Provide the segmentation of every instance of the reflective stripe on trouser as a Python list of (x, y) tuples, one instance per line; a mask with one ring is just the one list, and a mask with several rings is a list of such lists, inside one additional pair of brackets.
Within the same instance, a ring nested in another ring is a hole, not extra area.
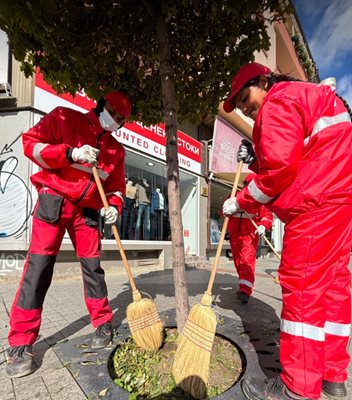
[(325, 206), (309, 213), (302, 214), (286, 224), (281, 265), (279, 269), (279, 279), (282, 287), (283, 299), (282, 319), (280, 339), (280, 359), (283, 369), (281, 378), (292, 391), (309, 398), (320, 398), (322, 379), (335, 382), (344, 382), (347, 378), (347, 369), (349, 362), (348, 346), (351, 317), (351, 295), (350, 290), (351, 280), (349, 268), (350, 252), (352, 241), (351, 223), (352, 219), (352, 205)]
[(256, 253), (259, 237), (254, 232), (241, 235), (238, 235), (234, 232), (230, 232), (230, 243), (235, 267), (239, 276), (239, 290), (251, 296), (255, 280), (255, 273)]
[[(10, 330), (8, 338), (10, 346), (33, 344), (37, 337), (40, 329), (42, 308), (46, 293), (50, 285), (53, 273), (54, 264), (66, 229), (67, 229), (80, 260), (84, 259), (83, 273), (84, 279), (86, 305), (90, 314), (93, 326), (112, 320), (112, 312), (107, 301), (104, 276), (99, 269), (99, 257), (100, 243), (99, 232), (97, 228), (86, 225), (82, 208), (74, 206), (65, 200), (62, 206), (60, 219), (55, 223), (49, 223), (35, 217), (38, 203), (34, 212), (31, 244), (28, 252), (21, 279), (12, 307), (10, 317)], [(90, 266), (93, 266), (90, 279), (86, 279)], [(89, 289), (97, 283), (97, 289)], [(68, 309), (69, 307), (69, 293), (68, 295)]]

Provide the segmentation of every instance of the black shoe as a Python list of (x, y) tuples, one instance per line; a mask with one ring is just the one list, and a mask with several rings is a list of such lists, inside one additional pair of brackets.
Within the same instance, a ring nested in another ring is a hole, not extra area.
[(113, 338), (113, 334), (112, 325), (111, 323), (103, 323), (97, 327), (91, 342), (91, 348), (96, 349), (103, 348), (110, 344)]
[(237, 295), (238, 299), (239, 299), (244, 303), (248, 303), (249, 299), (250, 296), (244, 292), (239, 291), (238, 293), (237, 291)]
[(17, 378), (25, 376), (30, 374), (34, 372), (36, 368), (32, 351), (32, 345), (22, 345), (8, 348), (6, 356), (7, 360), (6, 372), (8, 376), (12, 378)]
[(346, 397), (347, 397), (347, 390), (346, 386), (344, 382), (340, 383), (335, 382), (331, 382), (324, 380), (323, 379), (322, 386), (322, 392), (328, 396), (341, 398)]
[(294, 393), (286, 387), (286, 386), (279, 377), (275, 378), (276, 379), (259, 380), (252, 378), (246, 379), (241, 382), (241, 387), (244, 394), (247, 399), (252, 400), (313, 400)]

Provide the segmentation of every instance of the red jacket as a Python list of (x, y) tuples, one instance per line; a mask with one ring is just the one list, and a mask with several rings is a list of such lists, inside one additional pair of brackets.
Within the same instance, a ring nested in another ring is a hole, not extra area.
[(100, 149), (98, 161), (98, 171), (110, 205), (114, 205), (122, 212), (123, 197), (125, 193), (125, 176), (124, 169), (125, 149), (112, 137), (110, 132), (103, 131), (96, 115), (93, 110), (85, 114), (68, 108), (58, 107), (44, 117), (33, 127), (23, 134), (24, 153), (28, 158), (41, 167), (41, 171), (31, 176), (31, 180), (38, 190), (43, 186), (47, 186), (63, 196), (71, 202), (80, 206), (98, 209), (103, 207), (89, 164), (70, 163), (66, 156), (67, 149), (75, 147), (80, 147), (85, 144)]
[(304, 82), (282, 82), (274, 85), (267, 94), (257, 116), (253, 130), (253, 141), (257, 159), (257, 168), (251, 167), (257, 174), (245, 189), (238, 193), (237, 198), (240, 207), (247, 210), (257, 204), (265, 204), (282, 220), (286, 222), (299, 213), (311, 210), (324, 204), (352, 204), (352, 125), (348, 112), (331, 87)]

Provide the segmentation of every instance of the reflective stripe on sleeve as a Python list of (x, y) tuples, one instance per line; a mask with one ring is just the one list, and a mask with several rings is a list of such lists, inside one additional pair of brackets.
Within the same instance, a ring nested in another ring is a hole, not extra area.
[(260, 203), (265, 204), (271, 201), (274, 197), (272, 197), (268, 196), (259, 189), (255, 183), (254, 179), (249, 183), (248, 188), (249, 192), (253, 199)]
[(243, 212), (238, 212), (234, 214), (233, 217), (238, 218), (252, 218), (256, 217), (256, 214), (249, 214), (251, 213), (246, 214)]
[(330, 117), (322, 117), (318, 119), (314, 125), (312, 132), (309, 136), (304, 139), (304, 145), (307, 145), (313, 136), (314, 136), (326, 128), (338, 124), (342, 122), (351, 122), (351, 119), (349, 114), (346, 110), (346, 112)]
[(339, 336), (348, 337), (350, 336), (351, 328), (351, 324), (344, 324), (327, 321), (326, 320), (325, 327), (325, 332), (332, 335)]
[(42, 158), (40, 153), (43, 149), (49, 145), (47, 144), (42, 143), (38, 143), (34, 146), (33, 151), (33, 156), (36, 161), (44, 168), (48, 169), (52, 169), (49, 165), (48, 166)]
[(294, 336), (298, 336), (313, 340), (320, 341), (325, 341), (325, 332), (324, 328), (311, 325), (305, 323), (299, 322), (290, 321), (282, 319), (281, 322), (281, 328), (280, 326), (281, 331), (289, 334)]
[(248, 280), (240, 279), (239, 282), (239, 284), (241, 284), (252, 288), (254, 286), (253, 283), (249, 282)]
[(112, 192), (106, 193), (106, 196), (113, 195), (117, 196), (118, 197), (122, 199), (120, 200), (124, 200), (124, 199), (123, 195), (121, 191), (115, 191), (117, 192)]

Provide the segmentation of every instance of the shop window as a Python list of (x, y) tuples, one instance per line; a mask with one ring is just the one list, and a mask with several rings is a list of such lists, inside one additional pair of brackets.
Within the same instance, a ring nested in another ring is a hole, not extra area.
[[(163, 163), (128, 150), (127, 149), (125, 166), (126, 194), (124, 201), (123, 212), (119, 217), (118, 228), (122, 240), (143, 240), (166, 241), (171, 240), (168, 207), (169, 209), (167, 190), (166, 165)], [(184, 229), (185, 243), (186, 253), (193, 254), (198, 251), (198, 204), (197, 187), (198, 177), (182, 171), (180, 172), (181, 206)], [(113, 239), (111, 230), (108, 226), (104, 231), (104, 239)]]
[(210, 244), (216, 244), (219, 242), (220, 236), (221, 231), (224, 219), (221, 212), (223, 203), (230, 193), (231, 189), (232, 188), (213, 182), (211, 184), (211, 193), (210, 216)]

